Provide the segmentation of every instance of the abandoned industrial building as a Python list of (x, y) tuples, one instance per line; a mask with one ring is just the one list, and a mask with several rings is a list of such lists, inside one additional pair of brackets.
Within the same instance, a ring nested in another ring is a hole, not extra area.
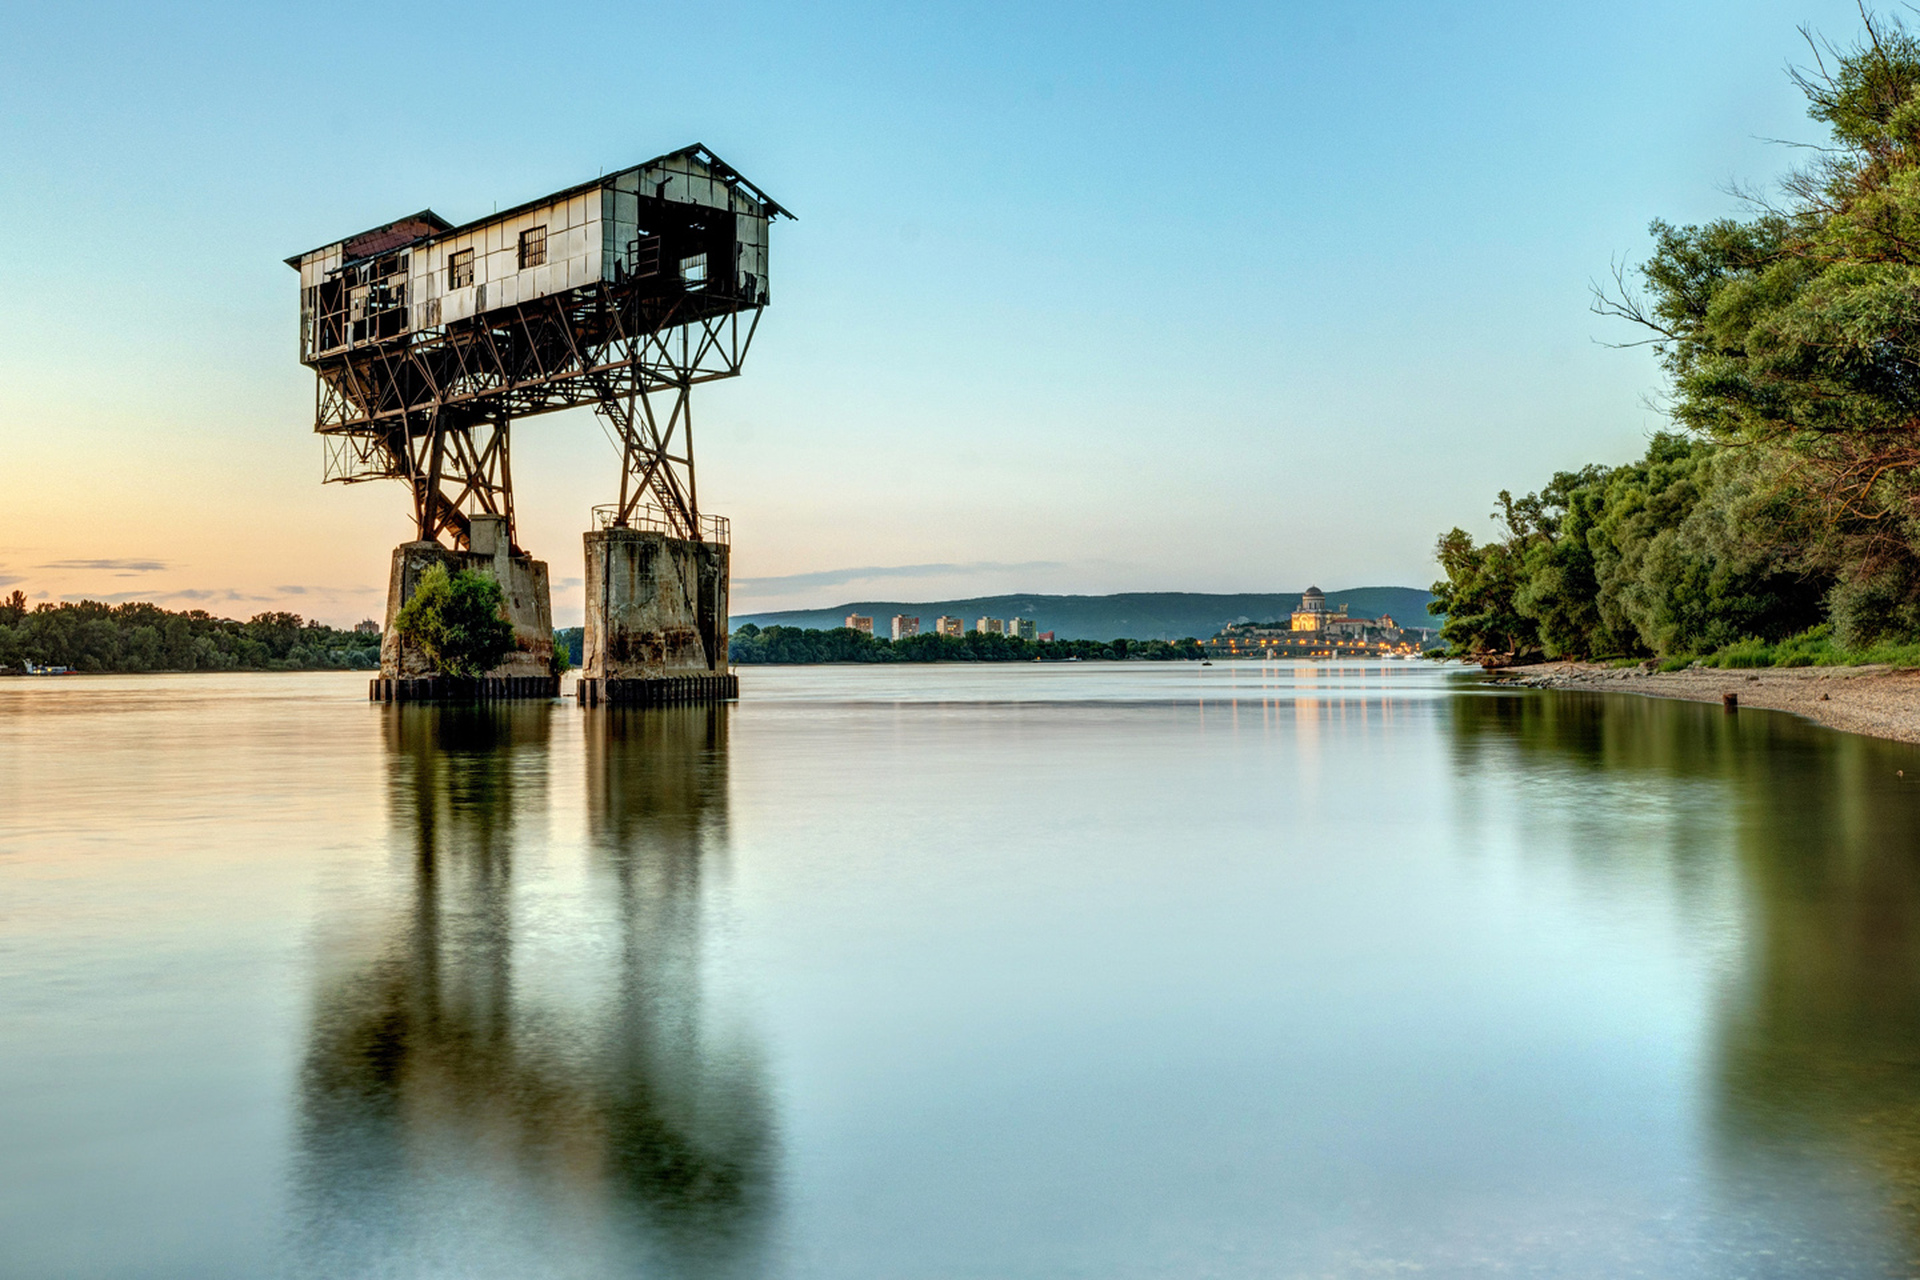
[(662, 701), (735, 696), (726, 654), (730, 531), (727, 520), (700, 510), (695, 479), (692, 388), (738, 374), (769, 299), (769, 225), (789, 212), (704, 146), (694, 145), (458, 226), (427, 209), (287, 259), (300, 274), (300, 359), (317, 374), (315, 429), (323, 439), (326, 482), (400, 479), (409, 489), (416, 538), (394, 550), (377, 698), (439, 697), (449, 686), (391, 625), (421, 576), (436, 564), (489, 572), (503, 586), (519, 649), (481, 684), (497, 696), (556, 694), (547, 568), (518, 543), (510, 455), (514, 420), (591, 405), (621, 454), (616, 501), (596, 508), (585, 542), (587, 597), (582, 701)]

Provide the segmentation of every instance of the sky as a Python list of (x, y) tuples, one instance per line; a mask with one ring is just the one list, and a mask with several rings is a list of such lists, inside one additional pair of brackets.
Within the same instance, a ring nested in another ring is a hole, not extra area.
[[(1742, 212), (1732, 186), (1774, 180), (1819, 133), (1785, 71), (1808, 57), (1800, 27), (1848, 42), (1860, 29), (1853, 3), (1412, 3), (809, 5), (15, 5), (0, 58), (0, 587), (41, 599), (141, 599), (239, 617), (281, 608), (342, 625), (381, 614), (390, 549), (412, 533), (400, 483), (322, 485), (312, 375), (296, 359), (297, 279), (283, 258), (426, 206), (457, 222), (701, 141), (799, 216), (773, 228), (771, 303), (741, 377), (697, 391), (702, 507), (732, 519), (734, 612), (1012, 592), (1268, 591), (1430, 583), (1435, 535), (1455, 525), (1486, 535), (1495, 492), (1538, 488), (1556, 470), (1629, 460), (1664, 423), (1659, 369), (1620, 325), (1589, 312), (1591, 284), (1646, 253), (1649, 220), (1695, 222)], [(557, 626), (580, 621), (581, 532), (618, 487), (618, 459), (588, 411), (518, 424), (513, 464), (521, 544), (550, 564)]]

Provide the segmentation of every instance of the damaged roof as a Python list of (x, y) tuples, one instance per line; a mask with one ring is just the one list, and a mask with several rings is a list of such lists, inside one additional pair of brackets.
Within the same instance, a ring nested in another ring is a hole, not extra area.
[(516, 216), (528, 209), (567, 198), (604, 185), (621, 173), (647, 168), (683, 156), (691, 156), (711, 170), (714, 176), (730, 188), (742, 188), (767, 210), (768, 218), (783, 217), (796, 221), (795, 216), (702, 144), (695, 143), (585, 182), (544, 195), (456, 226), (428, 209), (340, 240), (329, 242), (285, 259), (286, 264), (296, 268), (307, 255), (340, 242), (347, 262), (374, 256), (421, 241)]

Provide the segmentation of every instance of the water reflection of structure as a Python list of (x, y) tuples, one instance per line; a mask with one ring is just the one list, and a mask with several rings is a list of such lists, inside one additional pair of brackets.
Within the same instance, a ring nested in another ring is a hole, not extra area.
[[(1531, 758), (1592, 773), (1592, 787), (1654, 775), (1710, 787), (1668, 814), (1665, 847), (1646, 850), (1670, 862), (1676, 885), (1699, 884), (1720, 871), (1705, 864), (1724, 861), (1739, 886), (1745, 954), (1713, 1026), (1712, 1098), (1713, 1142), (1724, 1193), (1742, 1203), (1755, 1238), (1793, 1235), (1792, 1220), (1826, 1219), (1828, 1232), (1766, 1241), (1776, 1257), (1757, 1274), (1853, 1274), (1852, 1266), (1878, 1268), (1872, 1229), (1885, 1218), (1897, 1224), (1902, 1259), (1920, 1246), (1920, 825), (1920, 782), (1920, 754), (1911, 747), (1832, 732), (1782, 715), (1724, 715), (1715, 707), (1577, 694), (1542, 697), (1467, 697), (1452, 704), (1460, 765), (1478, 774), (1503, 773)], [(1837, 1257), (1835, 1239), (1849, 1240), (1862, 1256)]]
[(412, 862), (379, 927), (345, 942), (316, 999), (300, 1091), (304, 1252), (316, 1273), (599, 1274), (645, 1270), (704, 1275), (752, 1268), (768, 1209), (771, 1126), (752, 1053), (723, 1043), (703, 1006), (703, 873), (726, 839), (725, 707), (606, 712), (586, 718), (590, 842), (585, 892), (553, 892), (551, 871), (514, 882), (514, 859), (535, 852), (546, 820), (552, 706), (509, 703), (473, 708), (402, 705), (385, 708), (395, 844)]
[(616, 886), (621, 932), (614, 1045), (625, 1068), (615, 1078), (619, 1139), (610, 1146), (616, 1187), (655, 1214), (664, 1229), (692, 1235), (694, 1244), (745, 1234), (763, 1200), (770, 1123), (756, 1078), (728, 1075), (707, 1048), (701, 1000), (703, 875), (726, 848), (727, 706), (711, 704), (651, 709), (615, 707), (586, 717), (590, 829), (598, 860)]

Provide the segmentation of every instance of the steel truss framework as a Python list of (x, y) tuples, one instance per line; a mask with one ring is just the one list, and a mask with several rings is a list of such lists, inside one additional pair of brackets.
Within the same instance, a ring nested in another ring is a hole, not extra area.
[(601, 282), (314, 361), (318, 379), (315, 429), (325, 440), (325, 480), (346, 483), (388, 478), (404, 480), (411, 490), (419, 539), (467, 544), (468, 513), (505, 515), (516, 548), (510, 461), (510, 426), (518, 419), (591, 404), (607, 425), (622, 456), (619, 503), (597, 511), (604, 525), (652, 527), (689, 540), (725, 540), (725, 522), (700, 515), (694, 473), (691, 391), (695, 385), (738, 375), (765, 305), (700, 290), (664, 297), (639, 285)]

